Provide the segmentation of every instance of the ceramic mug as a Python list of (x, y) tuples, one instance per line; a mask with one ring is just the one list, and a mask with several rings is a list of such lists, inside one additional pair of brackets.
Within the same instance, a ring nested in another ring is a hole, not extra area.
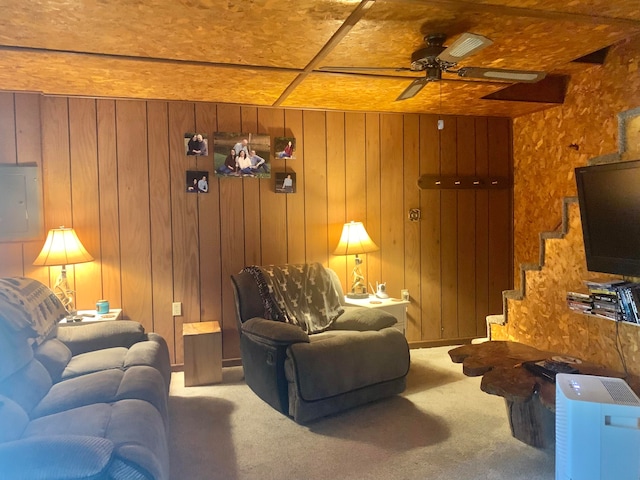
[(109, 313), (109, 304), (108, 300), (98, 300), (96, 304), (96, 310), (98, 314), (104, 314)]

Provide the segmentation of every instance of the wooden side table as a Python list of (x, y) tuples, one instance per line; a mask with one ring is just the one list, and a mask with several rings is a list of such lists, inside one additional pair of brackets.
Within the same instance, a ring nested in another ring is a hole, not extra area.
[(184, 358), (184, 382), (186, 387), (216, 383), (222, 382), (222, 336), (219, 322), (215, 321), (183, 323)]
[(118, 308), (113, 308), (109, 310), (109, 312), (104, 314), (100, 314), (95, 310), (79, 310), (75, 313), (78, 317), (82, 317), (82, 320), (78, 322), (74, 322), (66, 318), (60, 321), (60, 323), (67, 323), (72, 324), (77, 323), (100, 322), (116, 320), (122, 319), (122, 309)]
[(363, 299), (352, 299), (345, 296), (345, 301), (348, 305), (352, 305), (369, 308), (379, 308), (393, 315), (398, 320), (394, 327), (399, 330), (405, 335), (406, 329), (406, 309), (410, 302), (405, 300), (392, 298), (382, 299), (373, 296)]

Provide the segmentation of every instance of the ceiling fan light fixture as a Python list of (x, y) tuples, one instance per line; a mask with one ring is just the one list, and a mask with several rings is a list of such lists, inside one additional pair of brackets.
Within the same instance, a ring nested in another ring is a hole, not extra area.
[(494, 42), (485, 36), (466, 32), (462, 35), (438, 56), (439, 60), (446, 62), (455, 63), (468, 56), (492, 44)]

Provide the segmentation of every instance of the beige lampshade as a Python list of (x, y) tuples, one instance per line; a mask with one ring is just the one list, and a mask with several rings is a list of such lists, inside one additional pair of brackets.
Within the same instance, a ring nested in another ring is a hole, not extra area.
[(350, 255), (374, 252), (379, 249), (377, 245), (370, 238), (362, 222), (356, 222), (352, 221), (344, 224), (340, 240), (334, 252), (334, 255)]
[(36, 266), (53, 266), (68, 265), (87, 262), (94, 260), (92, 256), (87, 251), (78, 238), (76, 233), (73, 228), (62, 227), (49, 230), (45, 243), (40, 253), (33, 263)]

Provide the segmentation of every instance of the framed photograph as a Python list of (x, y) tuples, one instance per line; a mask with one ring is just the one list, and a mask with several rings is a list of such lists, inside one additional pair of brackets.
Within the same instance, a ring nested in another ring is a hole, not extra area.
[(208, 139), (206, 134), (200, 133), (191, 132), (187, 132), (184, 136), (184, 140), (185, 150), (186, 155), (208, 156)]
[(209, 189), (209, 171), (186, 171), (186, 193), (208, 193)]
[(214, 169), (216, 175), (224, 177), (244, 177), (271, 178), (271, 173), (270, 151), (271, 149), (270, 136), (250, 133), (238, 133), (216, 132), (213, 137)]
[(295, 159), (296, 143), (296, 139), (293, 137), (274, 137), (274, 144), (275, 154), (276, 158), (291, 159)]
[(293, 172), (275, 172), (275, 189), (276, 193), (296, 193), (296, 174)]

